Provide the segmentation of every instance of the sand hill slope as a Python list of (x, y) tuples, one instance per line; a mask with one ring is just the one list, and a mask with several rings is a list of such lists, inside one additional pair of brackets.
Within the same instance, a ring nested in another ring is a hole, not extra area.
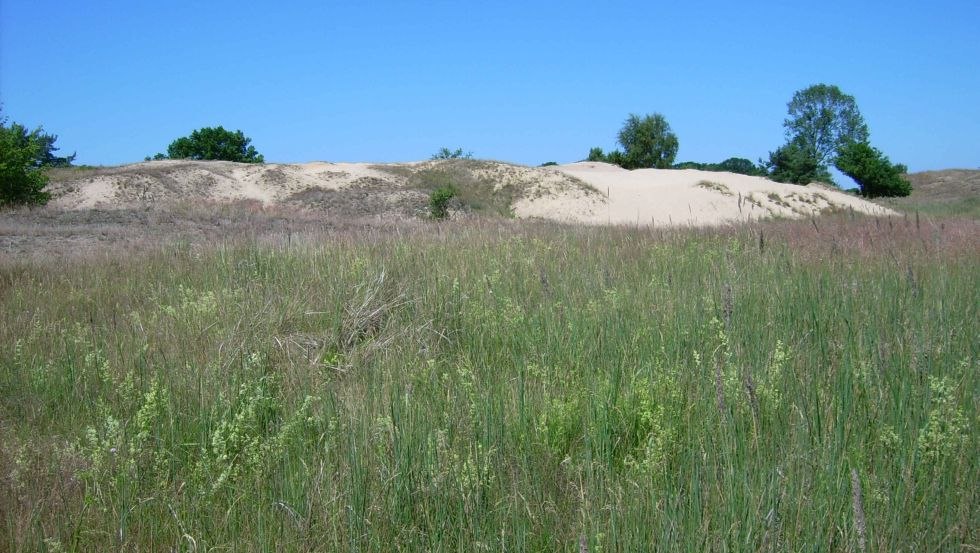
[(893, 214), (890, 210), (834, 188), (817, 184), (802, 186), (779, 183), (763, 178), (730, 173), (692, 170), (654, 169), (627, 170), (607, 163), (581, 162), (560, 166), (561, 171), (587, 183), (600, 192), (602, 198), (585, 202), (578, 198), (559, 195), (519, 202), (515, 212), (522, 216), (539, 216), (593, 224), (685, 225), (700, 226), (778, 217), (789, 218), (810, 217), (829, 210), (847, 210), (878, 215)]
[(61, 170), (52, 174), (52, 208), (65, 210), (161, 207), (176, 202), (215, 202), (248, 200), (264, 204), (328, 212), (331, 216), (415, 218), (426, 214), (429, 191), (440, 185), (453, 184), (460, 192), (460, 212), (481, 211), (588, 224), (671, 225), (713, 225), (775, 217), (809, 217), (828, 210), (849, 210), (873, 214), (891, 214), (891, 210), (832, 188), (817, 185), (801, 186), (776, 183), (763, 178), (717, 172), (648, 169), (629, 171), (604, 163), (583, 162), (553, 167), (527, 167), (490, 161), (452, 160), (399, 164), (325, 163), (252, 165), (226, 162), (156, 161), (111, 168)]

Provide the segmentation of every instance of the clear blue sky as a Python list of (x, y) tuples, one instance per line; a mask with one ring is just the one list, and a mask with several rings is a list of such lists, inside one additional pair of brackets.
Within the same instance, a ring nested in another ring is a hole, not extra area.
[(493, 2), (325, 1), (258, 3), (220, 0), (188, 2), (0, 0), (0, 101), (9, 119), (58, 134), (62, 152), (78, 151), (77, 164), (116, 164), (139, 161), (199, 127), (220, 125), (245, 132), (269, 162), (425, 160), (441, 146), (462, 147), (480, 157), (530, 164), (581, 160), (592, 146), (615, 148), (615, 135), (628, 113), (664, 113), (680, 140), (678, 160), (719, 161), (734, 155), (755, 160), (783, 143), (782, 121), (792, 92), (818, 82), (835, 84), (855, 96), (871, 130), (872, 143), (913, 170), (980, 166), (980, 0), (850, 1)]

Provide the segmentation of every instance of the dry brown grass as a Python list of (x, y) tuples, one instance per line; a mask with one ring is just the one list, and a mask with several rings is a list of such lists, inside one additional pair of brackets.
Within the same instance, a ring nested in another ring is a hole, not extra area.
[(953, 170), (929, 171), (906, 175), (913, 187), (910, 196), (903, 198), (882, 198), (875, 201), (890, 208), (909, 213), (919, 212), (924, 215), (941, 216), (962, 216), (980, 220), (980, 170), (951, 169)]

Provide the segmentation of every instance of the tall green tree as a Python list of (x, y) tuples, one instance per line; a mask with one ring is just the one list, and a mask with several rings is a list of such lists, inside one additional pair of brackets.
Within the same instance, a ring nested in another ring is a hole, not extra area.
[(622, 157), (622, 166), (627, 169), (644, 168), (671, 168), (677, 153), (679, 145), (678, 137), (673, 133), (669, 124), (664, 116), (658, 113), (641, 117), (636, 114), (631, 114), (625, 122), (618, 135), (618, 140), (624, 149)]
[(0, 118), (0, 205), (31, 204), (45, 204), (51, 196), (44, 189), (48, 181), (42, 170), (46, 156), (52, 149), (54, 140), (47, 140), (51, 135), (45, 135), (41, 127), (29, 132), (26, 127), (17, 123), (8, 123), (7, 118)]
[(861, 114), (854, 97), (844, 93), (836, 85), (816, 84), (796, 92), (788, 104), (788, 116), (784, 121), (787, 143), (796, 143), (802, 150), (814, 154), (817, 164), (825, 168), (834, 162), (838, 150), (846, 144), (852, 142), (868, 142), (869, 130)]
[(247, 163), (264, 163), (264, 158), (251, 144), (251, 138), (246, 137), (241, 130), (231, 131), (220, 126), (212, 128), (207, 127), (193, 131), (189, 136), (176, 139), (169, 145), (167, 156), (171, 159), (211, 160), (220, 160)]

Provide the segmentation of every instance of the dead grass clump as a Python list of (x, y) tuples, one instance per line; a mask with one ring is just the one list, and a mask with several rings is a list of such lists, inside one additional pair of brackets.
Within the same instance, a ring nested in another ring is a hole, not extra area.
[(732, 191), (724, 184), (706, 180), (702, 180), (696, 185), (699, 187), (718, 192), (724, 196), (733, 196)]

